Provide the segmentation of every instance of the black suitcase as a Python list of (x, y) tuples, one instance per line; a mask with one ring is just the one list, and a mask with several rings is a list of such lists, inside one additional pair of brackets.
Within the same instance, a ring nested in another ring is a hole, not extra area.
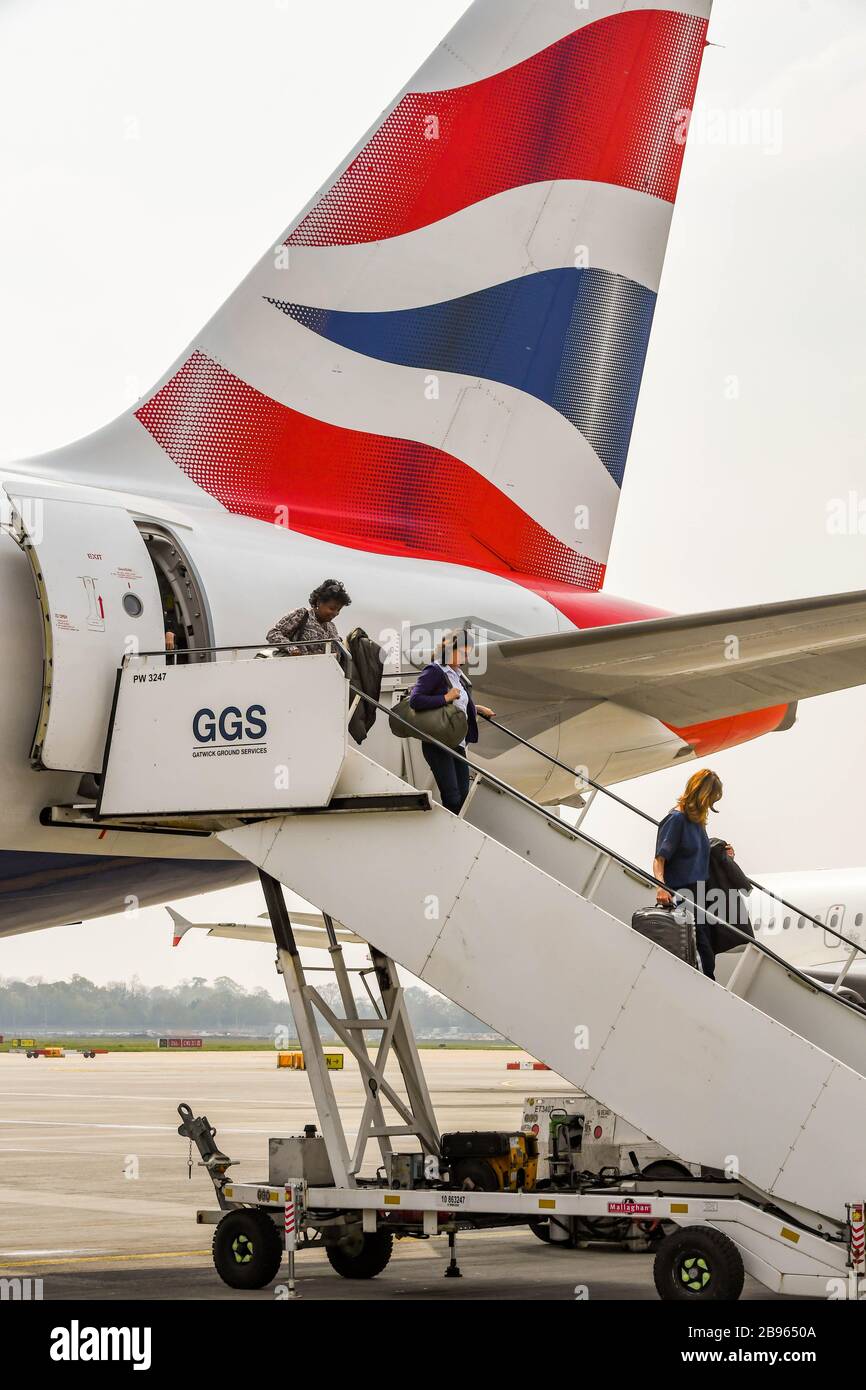
[(636, 912), (632, 919), (632, 928), (640, 934), (694, 968), (699, 968), (695, 925), (692, 910), (679, 907), (673, 910), (658, 906)]

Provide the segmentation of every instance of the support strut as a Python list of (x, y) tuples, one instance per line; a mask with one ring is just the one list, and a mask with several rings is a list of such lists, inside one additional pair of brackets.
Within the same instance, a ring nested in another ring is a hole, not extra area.
[[(323, 913), (331, 960), (340, 995), (343, 1017), (307, 981), (295, 939), (281, 884), (263, 871), (259, 873), (278, 952), (278, 968), (284, 980), (336, 1186), (356, 1187), (369, 1142), (376, 1140), (384, 1164), (393, 1150), (392, 1139), (398, 1136), (415, 1136), (425, 1154), (440, 1155), (439, 1132), (396, 966), (390, 958), (371, 946), (372, 968), (361, 975), (375, 975), (381, 997), (381, 1009), (371, 995), (375, 1017), (361, 1017), (352, 991), (351, 978), (332, 919)], [(359, 1066), (367, 1095), (352, 1156), (339, 1114), (316, 1017), (318, 1012)], [(404, 1099), (384, 1075), (392, 1050), (397, 1059), (406, 1091)], [(365, 1040), (366, 1033), (380, 1034), (375, 1060), (371, 1059)], [(385, 1101), (396, 1113), (400, 1123), (388, 1124), (384, 1111)]]

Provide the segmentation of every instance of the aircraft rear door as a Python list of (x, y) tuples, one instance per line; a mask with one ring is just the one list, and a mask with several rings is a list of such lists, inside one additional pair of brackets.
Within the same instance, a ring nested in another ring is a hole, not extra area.
[(30, 558), (41, 610), (44, 660), (41, 707), (30, 758), (36, 768), (86, 772), (100, 771), (118, 667), (128, 652), (163, 650), (165, 638), (161, 599), (155, 572), (143, 540), (130, 514), (121, 507), (26, 494), (11, 487), (11, 532)]
[(825, 929), (824, 934), (825, 945), (829, 950), (839, 945), (838, 936), (833, 933), (841, 933), (844, 929), (845, 909), (845, 904), (835, 904), (828, 909), (826, 920), (827, 926), (830, 930)]

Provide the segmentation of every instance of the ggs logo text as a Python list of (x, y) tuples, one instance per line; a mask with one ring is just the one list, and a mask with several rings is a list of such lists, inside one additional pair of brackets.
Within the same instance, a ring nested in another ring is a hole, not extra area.
[(194, 758), (266, 754), (268, 729), (266, 708), (260, 704), (252, 704), (244, 712), (236, 706), (228, 706), (218, 713), (209, 708), (198, 709), (192, 720), (192, 731), (196, 746), (193, 752)]

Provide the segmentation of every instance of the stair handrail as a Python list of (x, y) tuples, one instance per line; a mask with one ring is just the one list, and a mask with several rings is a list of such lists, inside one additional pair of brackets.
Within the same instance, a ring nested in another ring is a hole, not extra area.
[[(547, 761), (641, 818), (658, 828), (661, 823), (649, 813), (623, 798), (582, 772), (566, 764), (545, 750), (494, 718), (480, 716), (488, 723), (494, 726), (513, 740)], [(860, 954), (866, 955), (866, 946), (855, 942), (833, 927), (793, 904), (747, 875), (752, 888), (772, 899), (796, 915), (810, 922)]]
[[(356, 686), (350, 680), (349, 684), (352, 693), (409, 730), (414, 738), (437, 747), (457, 760), (464, 762), (480, 778), (505, 794), (527, 806), (536, 814), (541, 816), (558, 830), (583, 841), (599, 852), (608, 856), (633, 875), (650, 886), (665, 889), (679, 904), (693, 906), (691, 900), (670, 889), (650, 872), (634, 864), (618, 851), (599, 842), (582, 830), (569, 825), (530, 797), (462, 754), (409, 722), (390, 707)], [(705, 907), (700, 910), (704, 922), (724, 927), (740, 937), (745, 945), (752, 946), (784, 968), (790, 974), (812, 989), (816, 989), (817, 982), (790, 962), (781, 957), (765, 944), (715, 914)], [(865, 1011), (856, 1003), (835, 992), (824, 990), (826, 994), (840, 1004), (862, 1016)]]
[(162, 657), (193, 654), (197, 656), (230, 653), (268, 653), (271, 658), (282, 657), (297, 654), (317, 654), (303, 650), (311, 648), (324, 649), (326, 653), (335, 653), (344, 672), (348, 671), (351, 660), (351, 653), (341, 638), (321, 637), (302, 641), (293, 639), (284, 643), (241, 643), (225, 645), (208, 645), (178, 649), (174, 651), (168, 651), (164, 648), (124, 653), (122, 660), (124, 666), (129, 662), (143, 658)]

